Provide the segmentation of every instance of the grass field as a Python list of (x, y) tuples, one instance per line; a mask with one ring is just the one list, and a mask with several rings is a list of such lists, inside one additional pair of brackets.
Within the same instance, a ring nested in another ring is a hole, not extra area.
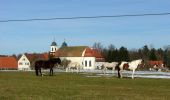
[(113, 77), (85, 77), (85, 74), (81, 73), (82, 74), (72, 73), (57, 73), (53, 76), (36, 77), (34, 73), (32, 72), (0, 72), (0, 100), (170, 100), (170, 80), (166, 79), (154, 79), (136, 78), (133, 80), (129, 78), (117, 79), (119, 78)]

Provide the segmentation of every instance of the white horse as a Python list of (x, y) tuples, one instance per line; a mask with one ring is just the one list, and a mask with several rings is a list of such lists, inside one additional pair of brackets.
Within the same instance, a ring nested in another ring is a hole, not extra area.
[(139, 65), (141, 65), (143, 62), (143, 60), (141, 59), (137, 60), (136, 60), (129, 62), (122, 61), (120, 65), (119, 64), (118, 75), (121, 79), (123, 76), (122, 75), (122, 71), (127, 69), (132, 70), (132, 79), (134, 79), (134, 75), (135, 71)]
[(118, 64), (118, 62), (110, 62), (112, 63), (107, 62), (103, 62), (103, 66), (102, 64), (103, 68), (104, 75), (108, 69), (112, 69), (112, 73), (114, 73), (115, 68)]
[(66, 73), (67, 71), (72, 69), (72, 73), (74, 69), (76, 69), (78, 74), (78, 72), (80, 72), (81, 67), (80, 63), (76, 62), (70, 62), (68, 65), (67, 69), (66, 67)]

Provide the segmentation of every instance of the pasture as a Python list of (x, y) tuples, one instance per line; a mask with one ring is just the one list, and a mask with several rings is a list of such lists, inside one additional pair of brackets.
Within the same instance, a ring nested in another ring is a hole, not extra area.
[[(34, 72), (6, 72), (0, 71), (0, 100), (170, 100), (170, 80), (168, 79), (156, 79), (140, 78), (136, 78), (133, 80), (130, 78), (125, 78), (121, 79), (114, 77), (86, 77), (86, 74), (82, 73), (76, 74), (78, 73), (63, 73), (65, 72), (54, 73), (54, 76), (49, 76), (37, 77)], [(95, 73), (90, 73), (87, 75), (92, 75)]]

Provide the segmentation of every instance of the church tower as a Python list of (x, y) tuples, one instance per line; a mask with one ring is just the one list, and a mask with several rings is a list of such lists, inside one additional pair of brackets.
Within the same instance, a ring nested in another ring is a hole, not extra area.
[(57, 50), (58, 50), (57, 43), (55, 42), (55, 38), (51, 45), (50, 50), (50, 54), (54, 55)]

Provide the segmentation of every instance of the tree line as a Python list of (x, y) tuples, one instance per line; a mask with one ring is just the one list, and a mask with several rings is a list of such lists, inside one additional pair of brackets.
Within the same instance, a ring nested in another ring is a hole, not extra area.
[(107, 47), (102, 47), (104, 46), (100, 43), (94, 43), (93, 46), (93, 48), (99, 49), (102, 53), (104, 57), (106, 62), (115, 62), (126, 61), (130, 61), (138, 59), (142, 59), (146, 62), (147, 61), (161, 61), (159, 60), (163, 61), (164, 65), (170, 68), (170, 46), (165, 46), (164, 49), (160, 48), (157, 49), (153, 47), (148, 47), (150, 46), (145, 45), (142, 47), (138, 49), (133, 49), (129, 50), (125, 47), (123, 46), (119, 48), (117, 48), (112, 44), (111, 44)]

